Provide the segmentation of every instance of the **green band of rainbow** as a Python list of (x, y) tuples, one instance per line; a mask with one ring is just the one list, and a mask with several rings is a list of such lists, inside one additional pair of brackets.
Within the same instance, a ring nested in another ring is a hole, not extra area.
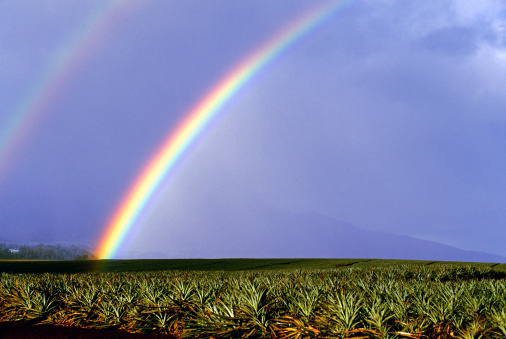
[(220, 81), (196, 106), (191, 109), (182, 122), (169, 136), (152, 158), (122, 201), (105, 229), (104, 233), (99, 242), (96, 254), (99, 259), (113, 258), (119, 247), (137, 219), (140, 213), (145, 207), (159, 185), (169, 176), (180, 158), (208, 125), (225, 103), (247, 82), (267, 64), (289, 46), (319, 25), (350, 1), (342, 0), (326, 2), (326, 3), (304, 15), (291, 24), (249, 56)]

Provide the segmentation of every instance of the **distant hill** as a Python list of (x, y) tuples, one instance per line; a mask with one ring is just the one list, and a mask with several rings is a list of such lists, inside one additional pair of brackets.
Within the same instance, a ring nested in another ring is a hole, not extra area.
[(367, 230), (315, 213), (291, 213), (284, 211), (261, 208), (257, 207), (253, 208), (246, 214), (234, 214), (233, 210), (221, 217), (220, 226), (213, 228), (214, 236), (197, 238), (194, 243), (188, 245), (188, 252), (179, 257), (209, 257), (209, 253), (213, 253), (213, 257), (274, 258), (369, 258), (483, 262), (506, 262), (505, 257), (484, 253), (464, 250), (432, 241), (422, 240), (411, 237)]

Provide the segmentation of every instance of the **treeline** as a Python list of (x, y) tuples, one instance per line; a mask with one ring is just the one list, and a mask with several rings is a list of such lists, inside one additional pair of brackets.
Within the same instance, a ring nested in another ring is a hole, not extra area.
[(76, 246), (64, 247), (66, 246), (43, 244), (42, 243), (34, 246), (21, 245), (23, 246), (0, 244), (0, 259), (14, 259), (37, 260), (81, 260), (94, 259), (92, 253), (82, 248)]

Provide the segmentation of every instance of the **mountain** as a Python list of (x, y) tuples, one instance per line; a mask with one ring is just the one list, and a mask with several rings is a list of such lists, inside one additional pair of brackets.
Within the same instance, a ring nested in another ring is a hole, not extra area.
[(200, 256), (208, 257), (211, 252), (213, 257), (290, 258), (370, 258), (481, 262), (506, 262), (506, 258), (496, 255), (464, 250), (432, 241), (422, 240), (407, 236), (367, 230), (315, 213), (292, 213), (284, 211), (256, 207), (236, 214), (232, 209), (225, 216), (221, 214), (218, 225), (213, 221), (212, 233), (197, 240), (187, 248), (192, 257)]

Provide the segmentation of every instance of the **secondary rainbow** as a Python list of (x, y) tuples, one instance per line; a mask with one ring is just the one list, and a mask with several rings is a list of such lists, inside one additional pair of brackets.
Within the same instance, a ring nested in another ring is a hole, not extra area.
[(100, 46), (102, 41), (107, 35), (107, 29), (125, 13), (133, 8), (133, 2), (114, 0), (101, 3), (94, 9), (83, 25), (69, 40), (61, 49), (42, 75), (39, 82), (28, 92), (15, 110), (5, 117), (0, 128), (0, 180), (4, 177), (9, 166), (18, 152), (19, 148), (37, 125), (45, 113), (49, 111), (50, 107), (61, 94), (72, 77), (90, 55)]
[(177, 128), (173, 130), (152, 157), (125, 196), (107, 224), (97, 247), (96, 254), (99, 259), (113, 258), (128, 233), (162, 182), (167, 180), (181, 157), (202, 133), (227, 101), (246, 83), (265, 66), (289, 46), (329, 18), (339, 9), (351, 1), (335, 0), (323, 4), (300, 17), (252, 53), (213, 87), (186, 115)]

